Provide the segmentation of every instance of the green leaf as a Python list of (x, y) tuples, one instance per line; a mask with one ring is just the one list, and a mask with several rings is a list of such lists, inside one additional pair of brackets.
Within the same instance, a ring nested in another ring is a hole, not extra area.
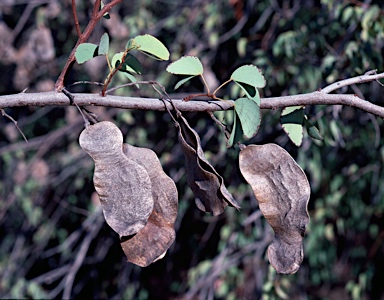
[[(121, 72), (121, 74), (122, 74), (126, 77), (133, 83), (135, 83), (137, 80), (133, 75), (127, 72)], [(139, 84), (135, 84), (135, 86), (139, 89), (140, 89), (140, 85)]]
[(260, 108), (258, 104), (254, 101), (248, 98), (240, 98), (235, 101), (235, 110), (238, 116), (241, 123), (242, 129), (244, 134), (246, 138), (251, 138), (256, 135), (260, 125), (261, 119), (260, 112)]
[[(107, 12), (102, 16), (106, 19), (110, 19), (110, 16), (108, 12)], [(102, 9), (104, 6), (104, 4), (101, 0), (100, 7), (101, 5), (100, 9)]]
[(287, 134), (291, 141), (297, 146), (301, 146), (302, 141), (303, 137), (303, 132), (304, 112), (304, 108), (301, 106), (293, 106), (284, 108), (281, 114), (281, 123), (284, 130)]
[(238, 68), (232, 73), (231, 78), (234, 82), (240, 86), (240, 87), (245, 93), (247, 97), (255, 101), (260, 106), (260, 97), (257, 88), (262, 88), (265, 86), (266, 82), (260, 70), (256, 66), (252, 65), (245, 65)]
[(90, 43), (81, 43), (77, 48), (75, 52), (75, 57), (78, 64), (81, 64), (89, 60), (98, 55), (97, 53), (98, 46), (94, 44)]
[(161, 42), (156, 38), (148, 34), (144, 34), (146, 35), (140, 35), (134, 38), (134, 40), (136, 44), (136, 48), (137, 50), (149, 55), (150, 57), (161, 60), (169, 60), (170, 55), (167, 49), (162, 42)]
[(197, 57), (191, 56), (185, 56), (183, 57), (182, 57), (176, 61), (168, 65), (169, 66), (165, 69), (170, 73), (180, 75), (189, 75), (193, 76), (202, 75), (203, 73), (203, 66), (201, 62)]
[(242, 139), (243, 133), (242, 129), (240, 125), (240, 121), (238, 116), (235, 112), (234, 114), (234, 120), (231, 134), (229, 139), (227, 142), (227, 147), (229, 148), (233, 146), (235, 144)]
[(244, 83), (236, 82), (235, 82), (244, 92), (247, 98), (249, 98), (256, 102), (259, 106), (260, 104), (260, 97), (257, 89), (252, 86), (249, 85)]
[(174, 88), (174, 90), (178, 89), (179, 87), (191, 79), (197, 75), (193, 75), (191, 76), (190, 76), (181, 80), (178, 82), (177, 83)]
[(319, 130), (308, 120), (306, 116), (305, 115), (304, 122), (305, 126), (307, 130), (308, 135), (312, 138), (318, 140), (322, 140), (324, 139)]
[[(127, 72), (139, 74), (142, 74), (142, 66), (140, 62), (132, 55), (128, 53), (125, 57), (124, 61), (119, 70), (119, 71), (123, 72)], [(124, 54), (124, 52), (119, 52), (114, 55), (111, 62), (112, 67), (117, 68), (120, 64), (122, 62), (122, 58)]]
[(261, 88), (265, 87), (266, 82), (264, 77), (261, 72), (256, 66), (252, 65), (245, 65), (238, 68), (232, 73), (231, 78), (233, 80), (236, 82), (246, 84), (255, 88)]
[(109, 46), (109, 37), (107, 33), (104, 33), (101, 38), (99, 43), (98, 54), (99, 55), (106, 55), (108, 54)]

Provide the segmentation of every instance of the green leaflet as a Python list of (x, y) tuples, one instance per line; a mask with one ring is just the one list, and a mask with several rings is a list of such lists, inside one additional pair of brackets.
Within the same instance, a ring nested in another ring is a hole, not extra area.
[(312, 138), (318, 140), (322, 140), (324, 139), (317, 127), (316, 127), (308, 120), (306, 116), (305, 116), (304, 120), (304, 124), (307, 130), (308, 135)]
[[(142, 74), (142, 66), (140, 62), (132, 55), (128, 53), (125, 57), (123, 64), (118, 71), (134, 73), (138, 74)], [(124, 52), (119, 52), (114, 55), (111, 61), (111, 63), (112, 67), (117, 68), (121, 62), (124, 54)]]
[(90, 43), (81, 43), (77, 48), (75, 53), (75, 57), (78, 64), (81, 64), (89, 60), (98, 55), (97, 53), (98, 46), (94, 44)]
[(301, 106), (293, 106), (291, 107), (287, 107), (282, 110), (281, 117), (281, 123), (284, 130), (287, 134), (291, 141), (297, 146), (301, 146), (303, 137), (303, 132), (304, 112), (304, 108)]
[(101, 38), (99, 43), (98, 54), (99, 55), (107, 55), (109, 50), (109, 37), (107, 33), (104, 33)]
[(261, 72), (256, 66), (252, 65), (245, 65), (238, 68), (232, 73), (231, 78), (235, 83), (239, 85), (241, 89), (245, 92), (247, 97), (255, 101), (260, 106), (260, 99), (259, 94), (257, 88), (263, 88), (266, 83), (265, 79)]
[(181, 80), (178, 82), (177, 83), (174, 88), (174, 90), (178, 89), (179, 87), (191, 79), (197, 75), (193, 75), (191, 76), (190, 76)]
[(135, 44), (137, 50), (149, 55), (151, 57), (160, 60), (169, 60), (170, 55), (167, 49), (161, 41), (160, 41), (156, 38), (148, 34), (144, 34), (146, 35), (140, 35), (134, 38)]
[(167, 69), (166, 67), (167, 72), (174, 74), (181, 75), (186, 75), (195, 76), (203, 74), (203, 66), (201, 62), (197, 57), (191, 56), (186, 56), (182, 57), (176, 61), (168, 65)]
[(241, 123), (242, 130), (246, 138), (251, 138), (256, 135), (260, 125), (261, 119), (260, 112), (260, 108), (255, 101), (247, 98), (240, 98), (235, 101), (235, 111), (238, 116)]
[(234, 120), (230, 137), (227, 142), (227, 147), (229, 148), (233, 146), (235, 144), (242, 139), (243, 133), (243, 132), (240, 125), (240, 121), (238, 116), (234, 111)]

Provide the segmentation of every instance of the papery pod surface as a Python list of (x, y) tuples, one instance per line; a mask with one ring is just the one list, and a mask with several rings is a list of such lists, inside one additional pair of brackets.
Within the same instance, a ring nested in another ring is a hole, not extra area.
[(239, 161), (240, 170), (246, 180), (251, 186), (258, 201), (260, 209), (264, 216), (275, 232), (275, 237), (273, 242), (268, 249), (268, 257), (272, 266), (276, 269), (277, 272), (287, 274), (294, 273), (298, 270), (303, 259), (303, 247), (302, 242), (309, 219), (307, 208), (310, 195), (310, 186), (304, 172), (287, 151), (275, 144), (268, 144), (264, 145), (250, 145), (246, 147), (240, 152)]
[(110, 227), (122, 237), (135, 234), (146, 225), (148, 219), (153, 209), (154, 203), (152, 194), (150, 178), (145, 168), (126, 156), (123, 152), (123, 137), (121, 132), (117, 126), (110, 122), (106, 121), (91, 125), (82, 131), (79, 140), (80, 146), (92, 157), (95, 163), (94, 177), (93, 178), (96, 191), (99, 195), (105, 218)]

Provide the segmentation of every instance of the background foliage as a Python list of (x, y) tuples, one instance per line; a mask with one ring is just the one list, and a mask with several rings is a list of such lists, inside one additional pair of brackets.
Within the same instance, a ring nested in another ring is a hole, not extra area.
[[(186, 187), (183, 159), (177, 140), (175, 127), (166, 113), (92, 108), (101, 120), (113, 120), (121, 129), (128, 143), (153, 149), (159, 156), (165, 170), (176, 182), (179, 192), (179, 215), (176, 223), (177, 239), (163, 260), (142, 269), (126, 262), (116, 234), (103, 222), (92, 182), (93, 161), (79, 147), (77, 139), (83, 127), (82, 118), (74, 107), (30, 107), (6, 109), (7, 113), (16, 119), (30, 142), (25, 143), (12, 123), (6, 117), (0, 120), (0, 297), (52, 298), (65, 296), (102, 298), (151, 299), (199, 298), (204, 299), (253, 299), (298, 298), (384, 299), (381, 272), (384, 266), (384, 189), (382, 120), (350, 107), (306, 107), (306, 112), (319, 127), (325, 139), (317, 143), (304, 136), (302, 148), (297, 148), (290, 142), (279, 124), (279, 111), (264, 111), (261, 128), (253, 143), (275, 142), (289, 151), (309, 176), (312, 192), (309, 208), (311, 220), (304, 247), (305, 260), (297, 274), (288, 276), (277, 275), (267, 262), (265, 251), (272, 238), (272, 233), (258, 209), (257, 201), (241, 176), (237, 166), (238, 149), (226, 149), (224, 135), (204, 113), (189, 113), (185, 115), (200, 134), (207, 157), (222, 175), (234, 196), (242, 205), (240, 213), (229, 207), (222, 216), (213, 217), (196, 209), (191, 191)], [(159, 38), (170, 50), (172, 62), (183, 55), (196, 55), (202, 60), (208, 84), (214, 87), (227, 80), (235, 68), (242, 64), (253, 63), (263, 71), (268, 84), (262, 91), (264, 97), (310, 92), (338, 80), (358, 75), (373, 69), (383, 70), (384, 8), (382, 1), (327, 0), (293, 1), (220, 0), (212, 1), (141, 0), (120, 3), (110, 14), (111, 18), (100, 23), (88, 42), (97, 43), (105, 30), (110, 34), (112, 48), (123, 49), (128, 38), (147, 33)], [(0, 94), (18, 93), (28, 86), (28, 91), (50, 91), (76, 40), (69, 1), (25, 1), (7, 0), (0, 3)], [(168, 62), (157, 62), (140, 55), (145, 70), (141, 80), (157, 79), (170, 93), (179, 78), (164, 71)], [(108, 73), (104, 59), (95, 58), (72, 71), (67, 83), (83, 80), (102, 81)], [(360, 94), (373, 103), (381, 103), (382, 87), (374, 82), (339, 91)], [(116, 92), (123, 95), (156, 96), (150, 87), (120, 89)], [(180, 93), (202, 92), (203, 84), (196, 78), (181, 88)], [(85, 24), (90, 12), (87, 1), (77, 1), (80, 24)], [(69, 89), (75, 92), (100, 92), (100, 86), (78, 85)], [(225, 90), (232, 99), (240, 92), (233, 84)], [(116, 78), (112, 85), (126, 82), (124, 78)]]

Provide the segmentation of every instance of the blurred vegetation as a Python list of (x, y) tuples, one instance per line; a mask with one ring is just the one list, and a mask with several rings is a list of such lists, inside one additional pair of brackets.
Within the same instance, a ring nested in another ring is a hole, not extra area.
[[(279, 111), (264, 111), (261, 129), (251, 143), (275, 142), (289, 151), (303, 168), (310, 179), (312, 194), (309, 206), (311, 220), (304, 246), (305, 260), (298, 273), (289, 276), (276, 274), (267, 262), (266, 249), (274, 235), (258, 209), (257, 201), (241, 176), (237, 166), (238, 149), (226, 149), (224, 135), (204, 113), (186, 113), (191, 124), (200, 134), (207, 157), (222, 175), (234, 196), (243, 206), (240, 212), (228, 207), (222, 216), (215, 217), (202, 213), (195, 207), (192, 193), (186, 186), (183, 157), (177, 142), (175, 127), (166, 113), (90, 108), (103, 120), (112, 120), (121, 128), (128, 143), (153, 149), (159, 156), (165, 170), (176, 182), (179, 193), (179, 215), (176, 223), (177, 239), (165, 258), (146, 268), (140, 268), (126, 262), (117, 236), (103, 221), (92, 181), (93, 162), (79, 146), (77, 139), (83, 127), (82, 118), (74, 107), (29, 107), (5, 109), (18, 123), (30, 142), (25, 143), (12, 122), (5, 117), (0, 120), (0, 298), (59, 298), (69, 293), (72, 298), (156, 299), (384, 299), (384, 290), (381, 273), (384, 266), (384, 157), (383, 120), (352, 108), (316, 106), (306, 108), (308, 116), (317, 124), (325, 139), (317, 143), (306, 137), (301, 148), (297, 148), (290, 142), (279, 124)], [(120, 3), (110, 14), (111, 18), (99, 24), (89, 41), (97, 43), (106, 30), (112, 39), (111, 46), (122, 50), (128, 38), (144, 33), (155, 35), (170, 49), (172, 61), (187, 54), (198, 56), (204, 64), (208, 85), (215, 86), (226, 80), (238, 65), (252, 63), (261, 68), (268, 84), (262, 92), (264, 97), (310, 92), (335, 81), (358, 75), (373, 69), (384, 70), (384, 5), (382, 1), (328, 0), (290, 1), (223, 0), (209, 1), (143, 0)], [(25, 1), (7, 0), (0, 3), (0, 94), (21, 92), (25, 87), (34, 92), (52, 90), (54, 83), (76, 40), (69, 1)], [(106, 60), (96, 58), (81, 66), (75, 66), (66, 84), (81, 80), (103, 81), (107, 73)], [(158, 80), (171, 93), (178, 78), (165, 72), (166, 62), (154, 62), (139, 54), (145, 70), (141, 80)], [(380, 104), (383, 87), (374, 82), (339, 90), (344, 93), (355, 93), (374, 103)], [(156, 96), (150, 87), (118, 89), (120, 95)], [(86, 24), (90, 11), (88, 1), (77, 1), (80, 24)], [(195, 78), (179, 93), (192, 93), (202, 90), (203, 84)], [(69, 89), (74, 92), (99, 92), (100, 86), (77, 85)], [(240, 91), (230, 85), (225, 92), (231, 99)], [(112, 84), (122, 84), (124, 78), (117, 78)], [(221, 119), (230, 112), (217, 114)]]

